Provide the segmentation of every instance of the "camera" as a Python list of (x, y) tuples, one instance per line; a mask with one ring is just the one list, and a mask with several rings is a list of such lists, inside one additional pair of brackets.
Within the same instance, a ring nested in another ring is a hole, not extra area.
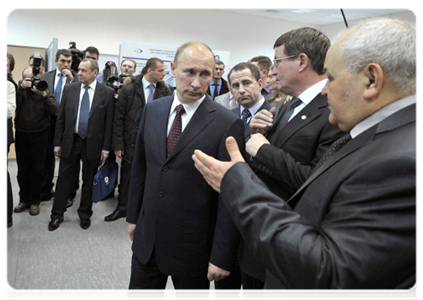
[(33, 65), (32, 69), (33, 77), (31, 80), (33, 86), (34, 86), (40, 91), (44, 91), (46, 90), (48, 86), (47, 82), (43, 80), (36, 76), (40, 73), (40, 67), (42, 63), (42, 59), (40, 54), (39, 52), (35, 52), (34, 54), (33, 61)]
[(76, 42), (69, 42), (69, 49), (68, 49), (72, 54), (72, 62), (71, 69), (76, 73), (78, 73), (78, 67), (81, 61), (83, 60), (84, 56), (84, 52), (76, 48)]
[(120, 81), (119, 79), (118, 72), (116, 64), (112, 61), (108, 61), (107, 63), (106, 61), (105, 67), (103, 70), (103, 81), (106, 85), (111, 87), (117, 92), (123, 85)]

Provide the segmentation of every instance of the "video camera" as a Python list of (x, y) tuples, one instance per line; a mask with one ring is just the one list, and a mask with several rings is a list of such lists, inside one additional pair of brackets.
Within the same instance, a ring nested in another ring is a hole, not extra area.
[(104, 83), (108, 86), (112, 87), (116, 92), (123, 86), (123, 84), (119, 79), (118, 72), (116, 64), (112, 61), (108, 61), (107, 63), (106, 61), (105, 67), (103, 70), (103, 83)]
[(33, 61), (33, 65), (32, 69), (33, 77), (31, 80), (33, 86), (34, 86), (40, 91), (45, 91), (48, 87), (48, 86), (47, 82), (43, 80), (36, 76), (40, 73), (40, 68), (42, 61), (42, 60), (41, 56), (39, 52), (35, 52), (34, 54)]
[(84, 58), (84, 52), (76, 48), (76, 42), (69, 42), (69, 46), (70, 46), (68, 50), (72, 53), (72, 63), (71, 68), (74, 72), (78, 73), (78, 67), (80, 63)]

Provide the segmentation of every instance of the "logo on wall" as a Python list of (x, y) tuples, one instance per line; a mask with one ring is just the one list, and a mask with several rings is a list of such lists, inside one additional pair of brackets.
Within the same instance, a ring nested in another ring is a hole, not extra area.
[(142, 49), (138, 48), (137, 48), (133, 51), (137, 53), (141, 53), (144, 51)]
[(219, 55), (215, 55), (215, 60), (220, 60), (220, 56)]

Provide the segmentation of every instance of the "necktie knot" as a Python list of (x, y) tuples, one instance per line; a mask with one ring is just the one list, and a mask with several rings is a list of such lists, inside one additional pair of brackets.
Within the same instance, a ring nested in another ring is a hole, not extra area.
[(177, 116), (181, 116), (184, 112), (185, 114), (185, 110), (183, 105), (181, 104), (179, 104), (176, 108), (176, 112)]
[(245, 125), (248, 125), (248, 118), (251, 117), (251, 114), (249, 110), (248, 109), (244, 109), (241, 114), (241, 119), (243, 120)]

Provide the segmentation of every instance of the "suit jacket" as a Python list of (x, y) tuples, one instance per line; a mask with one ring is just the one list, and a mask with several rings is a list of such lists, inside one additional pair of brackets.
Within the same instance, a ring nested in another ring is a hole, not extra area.
[[(249, 125), (251, 118), (250, 120), (246, 126), (243, 127), (245, 127), (244, 136), (245, 134), (245, 139), (246, 141), (250, 138), (251, 132)], [(264, 109), (269, 110), (273, 107), (265, 100), (262, 106), (258, 109), (256, 113)], [(241, 112), (240, 107), (237, 107), (231, 110), (231, 111), (235, 113), (240, 119), (241, 117)]]
[(213, 100), (216, 102), (229, 109), (230, 107), (230, 93), (228, 92), (226, 93), (218, 96)]
[[(319, 93), (315, 98), (281, 129), (277, 127), (277, 123), (288, 106), (289, 102), (281, 106), (278, 113), (275, 117), (276, 122), (269, 133), (267, 137), (271, 141), (271, 145), (267, 144), (263, 145), (259, 150), (250, 165), (256, 171), (258, 176), (268, 187), (271, 191), (283, 199), (289, 199), (309, 176), (313, 167), (318, 161), (331, 144), (344, 134), (338, 127), (329, 123), (328, 119), (330, 111), (329, 111), (326, 97)], [(239, 262), (242, 270), (251, 276), (264, 281), (265, 271), (259, 260), (252, 255), (250, 247), (242, 239), (240, 245)], [(288, 168), (291, 172), (285, 172)]]
[(206, 182), (200, 173), (195, 169), (192, 157), (194, 150), (198, 149), (218, 159), (229, 160), (229, 155), (226, 150), (225, 141), (228, 136), (234, 136), (242, 152), (244, 152), (244, 123), (227, 109), (214, 102), (207, 96), (198, 108), (183, 132), (169, 156), (166, 155), (167, 126), (171, 105), (175, 96), (168, 96), (147, 104), (141, 118), (132, 168), (127, 214), (127, 221), (136, 225), (132, 249), (134, 254), (142, 264), (147, 263), (154, 249), (158, 267), (163, 273), (174, 276), (203, 276), (207, 273), (208, 261), (226, 270), (231, 269), (236, 257), (239, 240), (237, 230), (223, 204), (218, 200), (219, 196)]
[[(218, 95), (222, 95), (229, 92), (228, 84), (227, 81), (222, 78), (221, 77), (222, 83), (222, 85), (219, 93), (218, 94)], [(211, 97), (213, 97), (213, 95), (211, 95), (210, 86), (210, 84), (207, 91), (207, 94)], [(212, 84), (213, 84), (212, 80), (211, 83)]]
[(309, 178), (288, 202), (271, 193), (261, 181), (252, 173), (247, 164), (239, 162), (225, 174), (221, 186), (221, 196), (240, 231), (255, 255), (262, 261), (266, 268), (266, 287), (271, 288), (313, 288), (376, 289), (409, 288), (415, 284), (416, 257), (415, 240), (416, 163), (415, 150), (415, 105), (410, 105), (387, 118), (359, 135), (349, 142)]
[[(87, 138), (87, 155), (89, 160), (97, 159), (100, 157), (102, 150), (111, 151), (112, 126), (114, 107), (114, 89), (97, 82), (96, 88), (89, 115)], [(55, 132), (54, 147), (61, 146), (61, 156), (66, 158), (70, 155), (74, 139), (79, 102), (81, 83), (75, 82), (76, 83), (67, 84), (64, 88), (58, 114)]]
[[(55, 83), (56, 73), (56, 69), (53, 70), (48, 72), (43, 73), (42, 75), (42, 79), (46, 81), (48, 85), (48, 90), (50, 90), (54, 95), (55, 91)], [(71, 82), (66, 76), (66, 80), (65, 84), (68, 84), (72, 82), (78, 82), (78, 79), (74, 74), (73, 79)]]

